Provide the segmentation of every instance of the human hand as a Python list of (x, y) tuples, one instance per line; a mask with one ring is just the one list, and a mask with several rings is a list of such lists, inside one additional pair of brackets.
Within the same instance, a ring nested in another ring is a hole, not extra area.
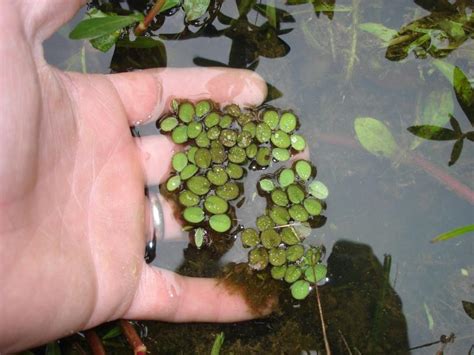
[[(62, 72), (48, 65), (43, 58), (42, 42), (73, 15), (84, 1), (76, 0), (52, 0), (40, 2), (26, 1), (0, 2), (0, 89), (0, 117), (2, 124), (0, 135), (0, 352), (11, 352), (42, 343), (118, 318), (141, 319), (157, 319), (171, 321), (233, 321), (249, 319), (252, 315), (244, 300), (228, 292), (214, 280), (182, 277), (171, 272), (146, 265), (143, 258), (146, 239), (144, 186), (164, 181), (167, 175), (174, 146), (165, 136), (147, 137), (138, 140), (131, 136), (129, 127), (135, 123), (157, 118), (166, 108), (173, 97), (184, 97), (194, 99), (208, 98), (221, 103), (235, 102), (242, 105), (260, 104), (265, 97), (266, 87), (260, 77), (248, 71), (217, 69), (163, 69), (111, 75), (88, 75)], [(165, 221), (169, 226), (174, 223), (169, 209), (165, 209)]]

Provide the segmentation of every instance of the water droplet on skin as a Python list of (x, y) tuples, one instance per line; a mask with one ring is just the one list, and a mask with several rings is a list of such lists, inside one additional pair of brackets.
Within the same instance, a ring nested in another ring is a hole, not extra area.
[(143, 120), (138, 120), (133, 123), (134, 126), (138, 126), (142, 124), (143, 122)]

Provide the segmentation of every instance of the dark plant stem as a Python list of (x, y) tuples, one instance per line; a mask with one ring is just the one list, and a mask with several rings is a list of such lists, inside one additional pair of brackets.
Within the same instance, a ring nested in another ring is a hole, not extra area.
[[(317, 300), (318, 310), (320, 317), (321, 324), (326, 353), (326, 355), (331, 355), (331, 351), (328, 340), (327, 336), (325, 323), (323, 315), (321, 302), (320, 300), (319, 289), (317, 285), (318, 284), (314, 284), (316, 297)], [(317, 275), (314, 271), (314, 266), (313, 269), (314, 275)]]
[(95, 330), (91, 329), (84, 332), (85, 337), (93, 355), (105, 355), (106, 353), (101, 341)]
[(125, 336), (128, 342), (133, 349), (135, 355), (146, 355), (147, 350), (140, 337), (133, 326), (129, 321), (120, 318), (119, 322), (122, 332)]
[[(428, 161), (424, 157), (417, 153), (412, 152), (408, 152), (405, 158), (402, 162), (420, 167), (422, 168), (447, 188), (455, 193), (460, 197), (464, 199), (474, 206), (474, 191), (468, 186), (464, 184), (441, 168)], [(353, 148), (362, 148), (360, 144), (353, 138), (349, 136), (337, 135), (333, 134), (319, 133), (316, 137), (319, 141), (331, 144), (345, 146)]]
[(145, 19), (137, 25), (134, 31), (135, 35), (141, 35), (146, 31), (150, 24), (158, 13), (159, 13), (161, 9), (164, 5), (166, 1), (167, 0), (157, 0), (145, 17)]

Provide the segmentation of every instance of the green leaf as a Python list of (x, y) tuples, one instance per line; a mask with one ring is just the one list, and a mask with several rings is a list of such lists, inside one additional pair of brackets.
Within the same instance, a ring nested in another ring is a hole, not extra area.
[(165, 4), (161, 8), (159, 13), (160, 13), (164, 12), (181, 4), (181, 1), (179, 0), (166, 0)]
[(221, 332), (221, 333), (217, 335), (213, 344), (211, 351), (211, 355), (219, 355), (222, 346), (225, 338), (223, 332)]
[(474, 126), (474, 91), (468, 79), (462, 71), (462, 70), (457, 67), (454, 68), (453, 76), (454, 88), (458, 102), (466, 115), (472, 126)]
[(87, 19), (82, 21), (73, 29), (69, 35), (69, 39), (91, 39), (103, 36), (125, 28), (133, 23), (143, 21), (143, 14), (135, 13), (127, 16), (112, 16), (93, 18)]
[(122, 334), (121, 328), (118, 326), (114, 326), (116, 327), (111, 328), (106, 334), (101, 337), (102, 340), (106, 340), (109, 339), (114, 338)]
[(431, 242), (434, 243), (436, 242), (448, 240), (459, 236), (467, 233), (474, 232), (474, 224), (470, 224), (472, 225), (469, 225), (453, 229), (453, 230), (443, 233), (435, 237)]
[(431, 125), (420, 125), (418, 126), (412, 126), (407, 128), (408, 131), (417, 136), (425, 139), (438, 141), (442, 141), (455, 140), (460, 138), (455, 131), (450, 129)]
[(270, 0), (270, 4), (272, 5), (266, 5), (265, 14), (267, 18), (269, 23), (273, 28), (277, 28), (277, 17), (276, 12), (275, 1), (274, 0)]
[(362, 30), (368, 32), (375, 36), (384, 42), (385, 47), (389, 45), (390, 40), (397, 36), (398, 32), (395, 30), (388, 28), (381, 24), (377, 23), (364, 23), (357, 26)]
[(376, 119), (368, 117), (362, 118), (360, 117), (355, 119), (354, 125), (356, 134), (359, 141), (364, 148), (371, 153), (378, 156), (381, 155), (385, 157), (390, 157), (394, 156), (398, 149), (399, 149), (391, 133), (384, 123)]
[(96, 49), (104, 53), (114, 46), (120, 36), (121, 31), (119, 30), (112, 33), (101, 36), (90, 40), (91, 45)]
[(463, 300), (462, 302), (463, 308), (467, 315), (472, 319), (474, 319), (474, 303), (472, 302), (465, 301)]
[[(415, 122), (415, 124), (426, 124), (443, 127), (447, 124), (454, 110), (454, 102), (453, 102), (451, 90), (438, 90), (432, 91), (422, 103), (422, 113)], [(410, 149), (414, 149), (423, 141), (419, 138), (415, 138), (410, 147)]]
[(463, 147), (463, 141), (465, 141), (461, 138), (462, 139), (458, 139), (454, 145), (452, 150), (450, 160), (448, 163), (449, 166), (452, 166), (459, 158), (461, 154)]
[(467, 132), (465, 135), (465, 137), (469, 140), (474, 142), (474, 131), (469, 131), (471, 132)]
[(462, 134), (462, 132), (459, 124), (457, 120), (454, 116), (450, 115), (449, 114), (450, 118), (450, 124), (453, 129), (456, 133), (457, 135), (461, 136)]
[(184, 0), (183, 8), (186, 14), (186, 21), (190, 22), (195, 20), (199, 18), (205, 14), (209, 6), (210, 2), (210, 0)]
[(453, 78), (454, 74), (454, 70), (455, 66), (449, 63), (442, 60), (436, 59), (434, 59), (432, 63), (448, 80), (451, 84), (453, 87), (454, 85)]

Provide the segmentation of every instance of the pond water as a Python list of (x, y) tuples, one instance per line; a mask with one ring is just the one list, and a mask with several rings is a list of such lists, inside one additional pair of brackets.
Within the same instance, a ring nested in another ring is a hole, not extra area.
[[(438, 39), (440, 21), (462, 21), (456, 11), (472, 16), (472, 7), (464, 8), (462, 0), (441, 15), (432, 10), (449, 8), (447, 1), (410, 1), (406, 0), (338, 1), (335, 12), (316, 15), (312, 3), (300, 0), (296, 6), (278, 0), (259, 3), (275, 6), (291, 15), (280, 17), (280, 35), (264, 26), (267, 18), (255, 10), (256, 3), (249, 1), (250, 7), (235, 31), (217, 32), (229, 27), (215, 19), (213, 29), (194, 38), (182, 40), (182, 35), (169, 36), (164, 42), (166, 60), (155, 52), (140, 54), (130, 52), (102, 54), (91, 48), (88, 43), (70, 41), (65, 36), (83, 13), (46, 43), (46, 57), (50, 63), (64, 69), (103, 73), (127, 70), (160, 64), (172, 67), (188, 67), (221, 63), (226, 66), (252, 68), (272, 86), (270, 104), (294, 110), (300, 118), (301, 128), (308, 140), (312, 160), (317, 166), (318, 178), (329, 186), (325, 224), (310, 236), (312, 242), (325, 244), (329, 266), (329, 281), (320, 289), (329, 342), (334, 353), (394, 353), (435, 354), (441, 344), (410, 350), (414, 347), (439, 340), (442, 335), (456, 334), (455, 342), (445, 347), (445, 354), (467, 354), (474, 341), (474, 321), (464, 311), (462, 301), (474, 302), (474, 238), (472, 234), (433, 244), (429, 241), (441, 233), (474, 223), (474, 143), (466, 140), (461, 155), (455, 164), (447, 167), (454, 141), (417, 140), (407, 128), (423, 121), (424, 112), (438, 112), (445, 108), (436, 95), (443, 95), (453, 102), (451, 112), (465, 132), (471, 129), (467, 118), (457, 101), (452, 85), (437, 68), (433, 57), (441, 56), (434, 46), (446, 47), (446, 39)], [(236, 324), (171, 324), (159, 322), (142, 323), (149, 330), (144, 340), (153, 353), (209, 353), (216, 334), (223, 331), (225, 335), (222, 353), (320, 353), (324, 347), (314, 293), (302, 302), (292, 300), (288, 290), (280, 296), (281, 310), (269, 318)], [(198, 251), (185, 240), (159, 244), (155, 264), (193, 276), (213, 274), (216, 268), (231, 262), (246, 262), (246, 252), (238, 243), (217, 260), (205, 252)], [(376, 23), (398, 31), (403, 25), (431, 23), (431, 44), (423, 49), (413, 49), (403, 61), (390, 56), (381, 40), (361, 28), (361, 24)], [(372, 117), (383, 123), (390, 131), (400, 149), (389, 158), (372, 154), (361, 146), (356, 137), (354, 122), (357, 117)], [(473, 17), (464, 29), (471, 34), (442, 54), (444, 62), (456, 65), (469, 77), (474, 77)], [(183, 16), (178, 13), (168, 18), (156, 34), (180, 33), (183, 29)], [(235, 1), (227, 0), (222, 5), (221, 12), (235, 19), (239, 17)], [(244, 207), (238, 216), (253, 223), (255, 212)], [(158, 134), (155, 124), (141, 129), (140, 134)], [(250, 172), (249, 179), (254, 185), (259, 172)], [(254, 191), (249, 186), (246, 197), (250, 199)], [(264, 208), (263, 200), (252, 207)], [(212, 266), (203, 267), (212, 259)]]

